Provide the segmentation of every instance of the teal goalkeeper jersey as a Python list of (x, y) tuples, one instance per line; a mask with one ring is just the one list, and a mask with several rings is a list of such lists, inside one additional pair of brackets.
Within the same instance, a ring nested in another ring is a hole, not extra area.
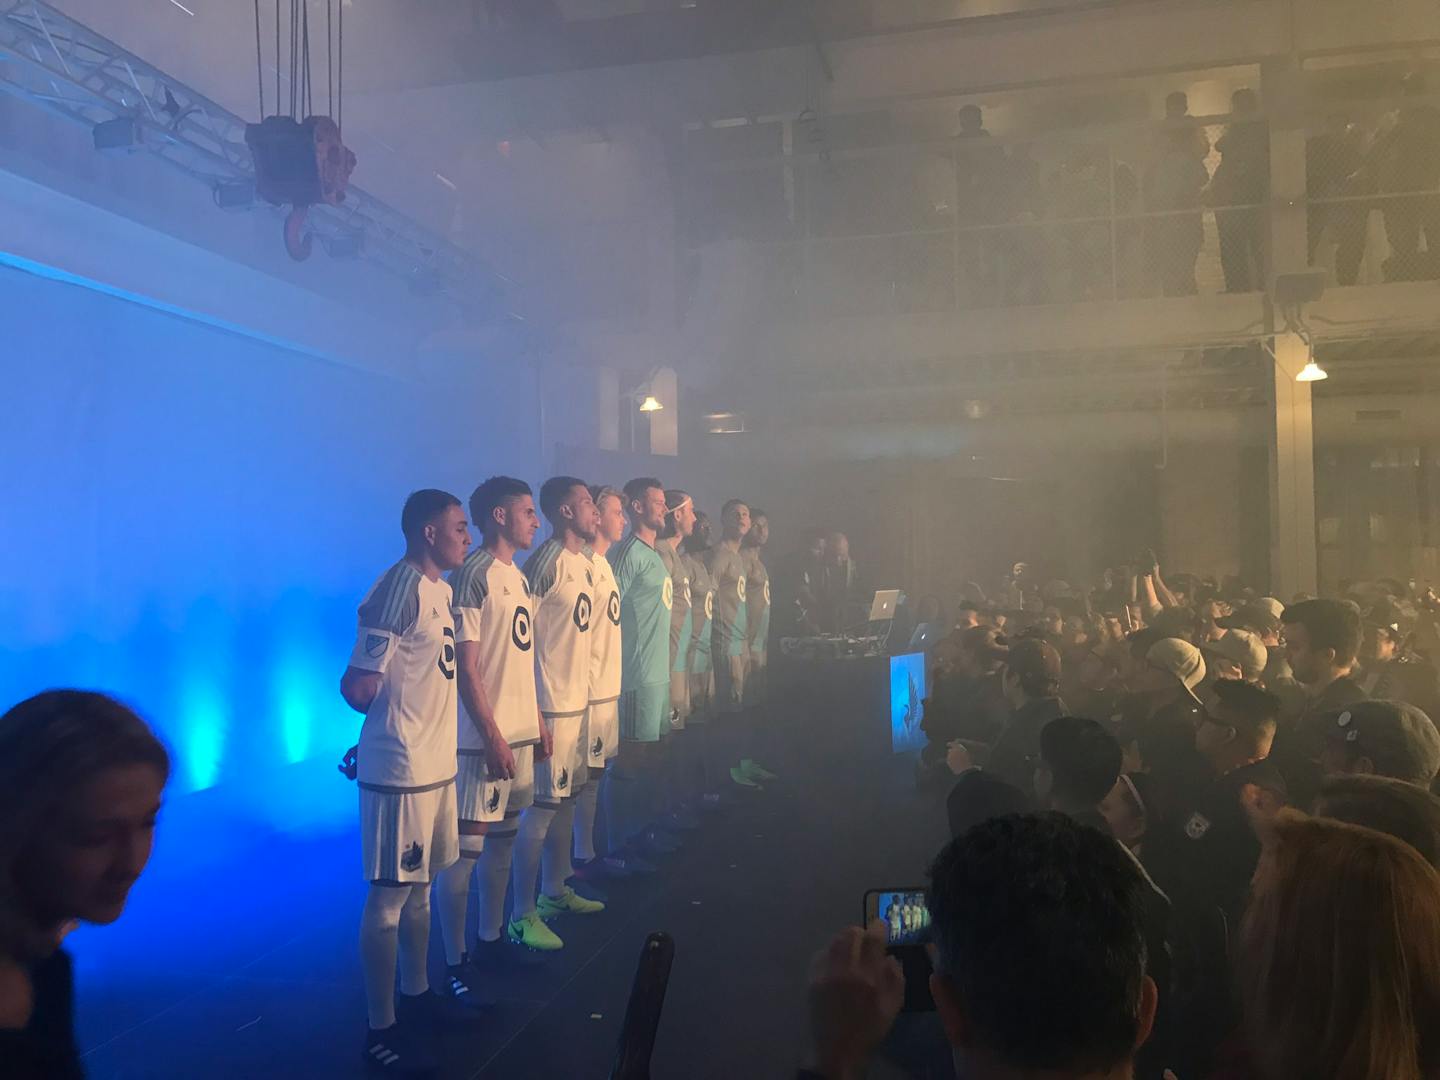
[(668, 683), (670, 671), (670, 637), (673, 582), (669, 570), (653, 547), (632, 534), (607, 552), (620, 593), (622, 664), (622, 693), (642, 687)]

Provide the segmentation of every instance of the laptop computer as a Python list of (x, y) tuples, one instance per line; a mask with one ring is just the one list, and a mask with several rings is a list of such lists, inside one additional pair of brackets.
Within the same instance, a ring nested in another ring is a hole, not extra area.
[(868, 619), (872, 623), (893, 621), (899, 600), (901, 589), (882, 589), (875, 592)]

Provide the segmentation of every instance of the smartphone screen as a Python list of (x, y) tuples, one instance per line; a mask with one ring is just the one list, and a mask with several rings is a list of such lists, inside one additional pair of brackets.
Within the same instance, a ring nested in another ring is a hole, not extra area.
[(868, 890), (864, 895), (863, 908), (864, 925), (868, 926), (879, 920), (886, 928), (887, 951), (900, 963), (905, 980), (904, 1011), (931, 1011), (935, 1005), (928, 985), (932, 968), (926, 946), (930, 917), (923, 887), (910, 886)]

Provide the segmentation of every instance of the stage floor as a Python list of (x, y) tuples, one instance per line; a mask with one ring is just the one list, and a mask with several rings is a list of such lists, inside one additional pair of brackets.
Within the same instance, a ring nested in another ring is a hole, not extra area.
[[(915, 793), (905, 759), (864, 755), (849, 740), (820, 738), (775, 749), (773, 767), (783, 778), (762, 792), (737, 790), (733, 808), (692, 835), (654, 878), (611, 884), (607, 913), (554, 922), (567, 946), (534, 974), (494, 988), (498, 1006), (477, 1029), (446, 1032), (440, 1054), (445, 1078), (517, 1077), (582, 1078), (608, 1076), (640, 946), (648, 932), (663, 928), (676, 938), (676, 956), (651, 1073), (658, 1078), (786, 1077), (802, 1059), (807, 961), (840, 925), (858, 920), (864, 889), (922, 882), (925, 864), (945, 837), (944, 813), (936, 798)], [(359, 1058), (364, 1011), (355, 938), (364, 885), (358, 878), (357, 838), (346, 832), (298, 840), (276, 832), (257, 839), (257, 846), (198, 873), (149, 883), (128, 914), (114, 927), (78, 933), (70, 942), (77, 966), (78, 1023), (91, 1080), (346, 1078), (366, 1075)], [(438, 928), (432, 934), (432, 974), (440, 969)], [(824, 730), (824, 720), (811, 715), (803, 727)]]

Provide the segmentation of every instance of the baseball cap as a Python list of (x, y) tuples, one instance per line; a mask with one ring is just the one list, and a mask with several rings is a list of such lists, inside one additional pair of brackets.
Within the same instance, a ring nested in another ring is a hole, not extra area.
[(1343, 743), (1355, 754), (1371, 758), (1377, 775), (1388, 776), (1428, 788), (1440, 770), (1440, 733), (1426, 713), (1409, 703), (1390, 700), (1365, 700), (1331, 714), (1321, 723), (1331, 743)]
[(1402, 636), (1408, 635), (1413, 627), (1413, 619), (1397, 604), (1391, 600), (1384, 600), (1372, 606), (1364, 615), (1363, 622), (1366, 627), (1385, 628), (1395, 635)]
[(1264, 671), (1268, 660), (1268, 651), (1256, 634), (1244, 629), (1227, 629), (1220, 638), (1201, 645), (1202, 651), (1210, 653), (1239, 665), (1246, 680), (1258, 678)]
[(1165, 638), (1154, 643), (1145, 654), (1146, 663), (1174, 675), (1191, 694), (1204, 678), (1206, 671), (1204, 661), (1199, 649), (1189, 642), (1176, 638)]
[[(1260, 635), (1279, 633), (1283, 625), (1279, 615), (1273, 611), (1269, 603), (1256, 601), (1239, 607), (1232, 615), (1217, 620), (1217, 625), (1223, 628), (1244, 630)], [(1273, 601), (1277, 606), (1279, 601)]]

